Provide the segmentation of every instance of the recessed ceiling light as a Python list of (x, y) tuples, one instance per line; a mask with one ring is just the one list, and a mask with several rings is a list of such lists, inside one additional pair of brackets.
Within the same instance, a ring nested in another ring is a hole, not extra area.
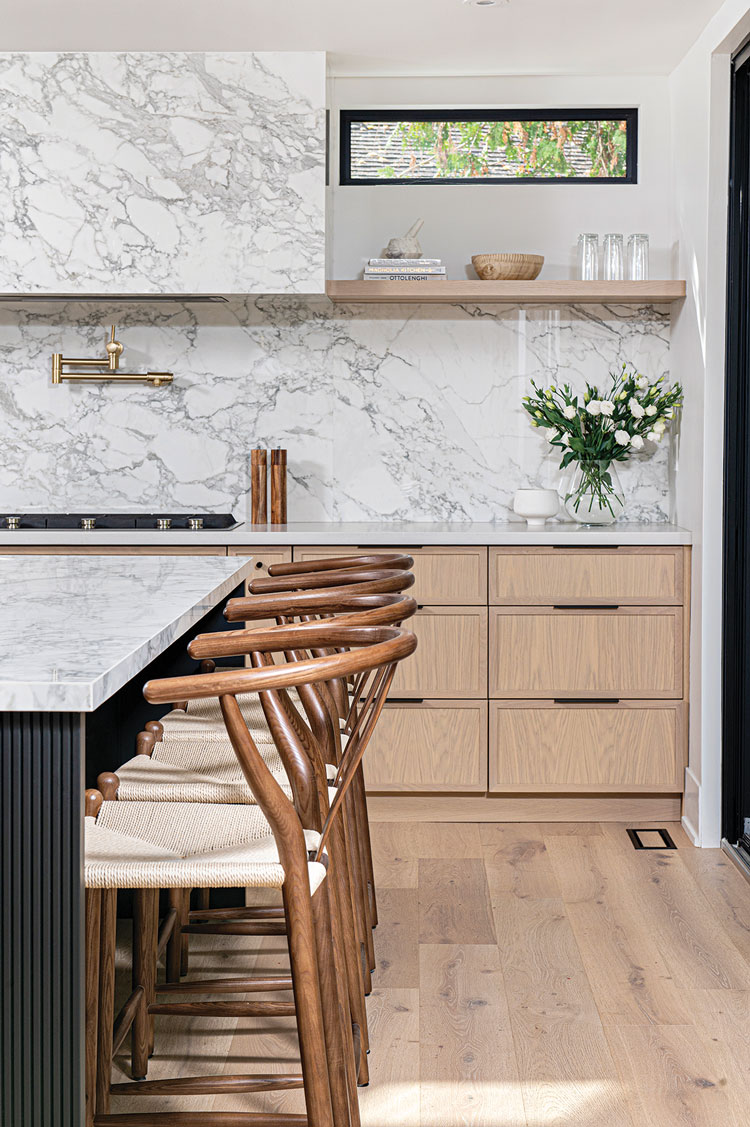
[(506, 4), (510, 3), (510, 0), (463, 0), (464, 4), (480, 7), (491, 7), (496, 6), (499, 4)]

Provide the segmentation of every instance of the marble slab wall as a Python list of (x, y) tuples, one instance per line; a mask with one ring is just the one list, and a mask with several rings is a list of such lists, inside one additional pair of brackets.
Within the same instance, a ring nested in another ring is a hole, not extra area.
[[(337, 306), (324, 298), (264, 297), (217, 305), (142, 304), (121, 306), (91, 303), (0, 305), (0, 512), (31, 510), (230, 510), (247, 519), (248, 452), (254, 445), (288, 447), (290, 476), (289, 519), (507, 520), (515, 489), (528, 484), (554, 482), (556, 463), (518, 405), (530, 381), (602, 381), (614, 366), (630, 360), (651, 377), (669, 374), (669, 311), (656, 308), (573, 306), (553, 309), (466, 305)], [(128, 370), (172, 370), (174, 385), (157, 389), (142, 385), (50, 385), (50, 355), (56, 351), (77, 356), (101, 353), (110, 321), (116, 321)], [(651, 457), (638, 456), (622, 468), (627, 520), (669, 520), (677, 442), (665, 441)]]
[(171, 52), (64, 53), (0, 54), (0, 292), (73, 294), (140, 293), (323, 293), (325, 276), (325, 56), (323, 52), (199, 53)]

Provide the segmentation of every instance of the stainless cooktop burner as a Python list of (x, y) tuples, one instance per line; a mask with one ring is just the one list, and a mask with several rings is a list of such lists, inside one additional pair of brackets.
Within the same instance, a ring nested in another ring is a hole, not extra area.
[(166, 513), (104, 514), (86, 512), (77, 514), (72, 513), (58, 514), (36, 513), (21, 515), (16, 514), (0, 515), (0, 530), (59, 531), (65, 530), (134, 531), (229, 531), (242, 525), (232, 514), (220, 513), (196, 513), (173, 514)]

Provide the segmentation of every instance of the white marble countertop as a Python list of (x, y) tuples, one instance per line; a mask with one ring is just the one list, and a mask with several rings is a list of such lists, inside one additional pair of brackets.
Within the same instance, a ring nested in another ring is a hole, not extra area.
[(232, 592), (253, 571), (252, 559), (228, 557), (14, 556), (0, 556), (0, 709), (12, 711), (92, 711)]
[(542, 529), (528, 529), (525, 522), (319, 522), (293, 522), (282, 526), (243, 524), (230, 532), (150, 531), (54, 531), (0, 530), (0, 552), (7, 547), (36, 546), (152, 546), (177, 547), (224, 546), (241, 547), (301, 545), (361, 546), (492, 545), (682, 545), (691, 543), (691, 533), (677, 525), (665, 523), (619, 523), (598, 529), (551, 521)]

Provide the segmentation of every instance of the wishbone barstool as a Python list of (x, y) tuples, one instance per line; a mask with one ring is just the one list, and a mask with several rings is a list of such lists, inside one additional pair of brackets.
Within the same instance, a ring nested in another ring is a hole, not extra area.
[[(279, 602), (280, 595), (256, 595), (229, 600), (224, 614), (230, 622), (278, 616), (279, 608), (286, 610), (288, 619), (312, 615), (336, 615), (339, 622), (363, 621), (366, 614), (367, 622), (400, 625), (417, 611), (417, 603), (405, 594), (352, 594), (353, 586), (338, 590), (329, 588), (319, 591), (285, 593), (280, 597), (287, 602)], [(377, 923), (377, 908), (364, 779), (361, 769), (352, 787), (352, 800), (357, 831), (357, 839), (370, 905), (370, 913), (373, 926)], [(356, 721), (358, 701), (366, 689), (366, 674), (351, 683), (347, 714), (339, 719), (343, 740), (347, 740)], [(203, 659), (214, 653), (209, 635), (207, 647), (199, 637), (191, 644), (191, 655)], [(242, 634), (237, 634), (236, 650), (232, 649), (232, 634), (228, 632), (226, 655), (242, 652)]]
[[(318, 643), (347, 649), (343, 653), (242, 670), (225, 670), (198, 676), (152, 682), (143, 691), (152, 703), (168, 703), (178, 690), (181, 699), (220, 698), (228, 733), (259, 806), (102, 802), (95, 822), (87, 818), (87, 883), (91, 888), (222, 886), (274, 886), (282, 889), (302, 1064), (302, 1077), (222, 1077), (180, 1078), (124, 1086), (129, 1094), (252, 1091), (304, 1085), (308, 1118), (256, 1113), (158, 1113), (110, 1115), (106, 1109), (108, 1092), (90, 1120), (97, 1127), (165, 1122), (171, 1126), (200, 1122), (208, 1127), (218, 1123), (323, 1127), (357, 1124), (352, 1044), (338, 991), (343, 973), (334, 960), (343, 947), (335, 884), (330, 904), (325, 860), (335, 876), (334, 845), (345, 797), (380, 711), (372, 709), (356, 751), (344, 751), (340, 783), (314, 845), (304, 832), (298, 813), (268, 770), (248, 730), (235, 696), (239, 693), (258, 691), (283, 760), (290, 766), (296, 757), (304, 761), (313, 733), (285, 690), (295, 686), (303, 697), (306, 687), (339, 676), (357, 675), (367, 668), (383, 666), (391, 679), (398, 661), (415, 650), (415, 636), (394, 627), (333, 627), (302, 637), (297, 629), (286, 644)], [(167, 987), (169, 993), (244, 993), (270, 987), (246, 980), (175, 983)], [(202, 1014), (249, 1013), (263, 1003), (197, 1003)], [(185, 1003), (149, 1003), (149, 1013), (184, 1013)], [(255, 660), (263, 663), (278, 641), (256, 651)], [(312, 883), (307, 849), (314, 848), (315, 879)], [(112, 1024), (106, 1012), (98, 1023), (105, 1036)], [(270, 835), (252, 828), (264, 815)], [(111, 954), (103, 950), (101, 966), (111, 966)], [(87, 973), (87, 986), (93, 990), (94, 974)], [(265, 1003), (264, 1014), (272, 1012), (273, 1003)], [(272, 840), (276, 855), (266, 854)], [(91, 1062), (87, 1060), (87, 1079), (92, 1075)]]
[[(256, 580), (249, 584), (250, 596), (230, 600), (224, 613), (230, 622), (241, 620), (245, 614), (250, 617), (259, 612), (258, 598), (272, 591), (277, 594), (287, 593), (291, 596), (290, 586), (312, 593), (325, 591), (331, 596), (404, 592), (414, 584), (413, 573), (399, 569), (413, 562), (411, 557), (375, 557), (400, 566), (390, 570), (364, 570), (355, 567), (335, 570), (319, 570), (313, 574), (301, 574)], [(355, 840), (356, 849), (360, 853), (369, 904), (370, 925), (377, 925), (377, 907), (364, 779), (361, 770), (352, 788), (351, 804), (357, 825)], [(344, 732), (363, 683), (361, 678), (358, 682), (348, 684), (342, 680), (331, 686)], [(374, 970), (375, 962), (374, 944), (368, 928), (366, 938), (369, 967)]]
[[(362, 1035), (358, 1074), (361, 1083), (367, 1083), (367, 1030), (363, 994), (369, 992), (369, 939), (371, 944), (371, 924), (368, 914), (368, 890), (359, 867), (362, 859), (357, 850), (357, 837), (351, 813), (351, 790), (361, 772), (358, 764), (345, 800), (349, 816), (343, 820), (335, 845), (340, 851), (337, 871), (342, 883), (340, 893), (346, 910), (342, 910), (347, 944), (365, 952), (368, 962), (347, 963), (349, 997), (352, 1016)], [(401, 621), (414, 612), (414, 601), (389, 598), (387, 605), (344, 617), (292, 626), (246, 631), (233, 631), (200, 636), (191, 643), (190, 652), (194, 657), (210, 653), (217, 657), (255, 652), (255, 656), (284, 650), (299, 659), (299, 649), (303, 644), (321, 646), (329, 640), (332, 627), (346, 621), (348, 627), (374, 611), (380, 616)], [(313, 777), (321, 777), (322, 756), (319, 748), (329, 748), (326, 759), (336, 756), (338, 764), (337, 782), (341, 780), (345, 756), (339, 744), (341, 737), (337, 724), (338, 718), (310, 686), (300, 686), (298, 691), (316, 743), (307, 749), (309, 764), (286, 764), (298, 812), (303, 813), (303, 796), (311, 787)], [(369, 711), (379, 713), (387, 686), (381, 679), (380, 691), (370, 696)], [(216, 915), (209, 909), (191, 913), (191, 919), (213, 919)], [(350, 755), (355, 753), (360, 734), (355, 733), (351, 741), (344, 737)], [(323, 808), (336, 793), (326, 790), (323, 799)], [(232, 912), (222, 909), (219, 916), (226, 919)], [(338, 637), (344, 641), (352, 635), (341, 632)]]
[[(155, 734), (172, 739), (182, 738), (203, 741), (216, 736), (223, 740), (225, 733), (215, 703), (207, 702), (204, 707), (189, 708), (186, 701), (161, 718), (161, 729), (155, 729)], [(384, 572), (365, 572), (354, 568), (335, 573), (337, 587), (326, 590), (333, 600), (337, 595), (398, 593), (407, 590), (414, 582), (412, 573), (397, 570), (382, 577)], [(377, 922), (370, 843), (363, 783), (361, 773), (354, 787), (360, 830), (357, 843), (365, 856), (365, 865), (368, 876), (373, 922)], [(256, 602), (257, 596), (252, 595), (246, 598), (230, 600), (226, 611), (227, 618), (232, 621), (255, 618), (260, 607)], [(349, 714), (351, 704), (340, 682), (336, 682), (336, 701), (340, 715), (344, 720)], [(139, 751), (148, 751), (153, 745), (145, 735)], [(363, 579), (363, 575), (382, 576), (369, 581)], [(309, 589), (313, 586), (308, 578), (303, 581)], [(324, 612), (330, 614), (332, 607), (327, 607)], [(405, 564), (411, 557), (401, 557)], [(260, 743), (267, 738), (259, 734)], [(374, 959), (374, 952), (370, 949), (370, 955)]]
[[(381, 624), (399, 624), (415, 613), (416, 605), (409, 597), (388, 595), (372, 596), (332, 595), (325, 593), (315, 594), (256, 597), (243, 601), (245, 615), (265, 618), (282, 610), (306, 614), (338, 611), (345, 612), (324, 622), (351, 625), (373, 624), (376, 617)], [(352, 783), (350, 803), (350, 818), (347, 824), (351, 852), (360, 871), (354, 873), (356, 890), (362, 904), (363, 933), (369, 962), (365, 988), (369, 993), (369, 970), (374, 968), (374, 953), (370, 931), (373, 924), (374, 886), (369, 849), (364, 848), (369, 837), (361, 767)], [(251, 649), (256, 631), (234, 631), (198, 636), (189, 647), (191, 656), (199, 658), (234, 656), (247, 653)], [(329, 763), (334, 756), (340, 762), (341, 755), (338, 740), (345, 744), (351, 739), (358, 739), (356, 714), (348, 719), (352, 730), (348, 733), (341, 732), (340, 727), (333, 742), (334, 732), (326, 729), (323, 720), (316, 734), (322, 745), (328, 748), (326, 759)], [(319, 703), (327, 705), (334, 731), (340, 720), (329, 698)], [(362, 687), (365, 683), (359, 677), (356, 684)]]

